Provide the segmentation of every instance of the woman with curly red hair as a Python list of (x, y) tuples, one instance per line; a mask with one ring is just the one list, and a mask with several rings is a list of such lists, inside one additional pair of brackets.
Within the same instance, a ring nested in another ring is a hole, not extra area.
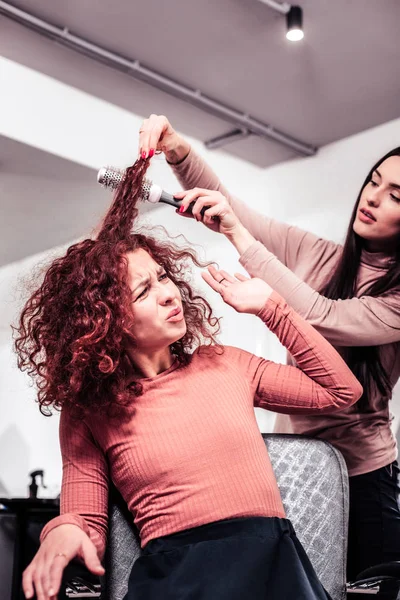
[(108, 493), (111, 479), (126, 501), (140, 534), (143, 554), (133, 565), (126, 600), (190, 600), (278, 599), (291, 597), (308, 600), (328, 598), (286, 517), (265, 445), (258, 429), (253, 407), (258, 406), (284, 413), (321, 413), (340, 410), (356, 402), (363, 390), (333, 347), (295, 312), (263, 280), (230, 275), (211, 266), (202, 277), (232, 308), (259, 316), (296, 359), (298, 367), (279, 365), (233, 347), (224, 347), (215, 342), (219, 324), (206, 300), (195, 293), (187, 278), (189, 262), (200, 265), (192, 251), (130, 230), (137, 214), (136, 200), (148, 161), (140, 161), (129, 170), (96, 237), (74, 245), (46, 271), (43, 283), (23, 308), (16, 345), (20, 366), (37, 379), (40, 410), (61, 409), (60, 434), (63, 468), (60, 516), (47, 523), (42, 533), (40, 549), (23, 574), (23, 587), (26, 598), (56, 599), (63, 570), (71, 559), (78, 556), (95, 575), (105, 572), (100, 562), (106, 548)]

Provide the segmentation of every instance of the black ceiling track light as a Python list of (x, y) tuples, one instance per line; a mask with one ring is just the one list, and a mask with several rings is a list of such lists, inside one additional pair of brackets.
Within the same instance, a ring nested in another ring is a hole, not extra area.
[(286, 15), (287, 30), (286, 35), (287, 40), (295, 42), (304, 39), (303, 22), (303, 12), (301, 7), (297, 5), (292, 5), (286, 2), (279, 2), (275, 0), (259, 0), (259, 1), (280, 13), (280, 14)]
[(286, 38), (291, 41), (299, 41), (304, 38), (303, 23), (303, 12), (301, 6), (291, 6), (290, 10), (286, 13), (287, 29)]

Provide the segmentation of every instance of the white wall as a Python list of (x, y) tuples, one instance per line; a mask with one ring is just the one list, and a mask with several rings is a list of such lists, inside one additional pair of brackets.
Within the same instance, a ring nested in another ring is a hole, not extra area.
[[(358, 190), (371, 164), (382, 154), (397, 144), (400, 132), (400, 119), (326, 147), (315, 157), (289, 162), (265, 171), (221, 152), (207, 152), (200, 143), (192, 140), (193, 146), (207, 158), (226, 185), (238, 195), (261, 211), (304, 227), (340, 242)], [(107, 164), (123, 165), (132, 162), (136, 154), (137, 134), (142, 118), (35, 72), (0, 58), (0, 69), (7, 74), (10, 82), (2, 94), (6, 108), (0, 112), (0, 133), (92, 168)], [(45, 468), (48, 488), (42, 495), (52, 496), (59, 491), (61, 471), (57, 437), (58, 418), (42, 418), (34, 401), (34, 390), (27, 385), (27, 378), (15, 368), (15, 358), (12, 352), (9, 323), (14, 320), (20, 305), (20, 278), (31, 272), (33, 265), (47, 257), (46, 253), (0, 269), (0, 446), (0, 492), (16, 495), (26, 495), (27, 471), (39, 468)], [(285, 353), (255, 318), (236, 314), (211, 293), (216, 313), (224, 315), (222, 339), (223, 343), (236, 345), (284, 363)], [(193, 243), (203, 245), (205, 257), (230, 270), (237, 270), (236, 253), (225, 240), (196, 223), (185, 220), (184, 235)], [(168, 206), (147, 215), (148, 223), (162, 223), (174, 235), (182, 232), (183, 222)], [(165, 162), (159, 157), (155, 157), (150, 176), (169, 191), (177, 190), (177, 184)], [(264, 411), (257, 411), (260, 427), (264, 431), (271, 430), (273, 417)], [(29, 97), (20, 92), (28, 82), (31, 93)]]
[[(123, 166), (133, 162), (137, 153), (138, 133), (142, 118), (22, 66), (0, 57), (0, 76), (8, 85), (3, 86), (2, 107), (0, 114), (0, 134), (93, 169), (108, 163)], [(45, 468), (48, 488), (42, 495), (53, 495), (59, 491), (61, 470), (57, 438), (58, 417), (45, 418), (39, 412), (34, 400), (35, 394), (26, 375), (19, 372), (15, 366), (16, 358), (12, 350), (10, 323), (15, 321), (26, 293), (22, 279), (29, 275), (37, 262), (46, 262), (50, 256), (57, 254), (55, 249), (0, 269), (0, 408), (2, 416), (0, 423), (0, 492), (16, 495), (26, 495), (27, 472), (40, 468)], [(178, 217), (168, 206), (146, 214), (147, 223), (161, 223), (174, 235), (180, 234), (184, 222), (184, 231), (190, 242), (204, 247), (203, 257), (208, 260), (219, 259), (225, 268), (236, 268), (236, 254), (226, 241), (203, 227)], [(211, 297), (218, 315), (224, 314), (222, 341), (266, 354), (266, 334), (261, 322), (249, 316), (241, 316), (239, 320), (233, 310), (223, 305), (212, 292)], [(256, 167), (222, 153), (214, 154), (207, 156), (233, 189), (245, 195), (248, 180), (256, 181), (261, 171)], [(155, 157), (149, 175), (167, 190), (174, 191), (180, 188), (162, 157)], [(24, 175), (27, 191), (39, 183), (29, 173)], [(62, 181), (60, 191), (66, 203), (68, 196), (68, 182)], [(196, 280), (204, 290), (205, 285), (197, 273)], [(193, 144), (200, 149), (201, 144), (193, 140)], [(29, 98), (22, 90), (30, 89)]]

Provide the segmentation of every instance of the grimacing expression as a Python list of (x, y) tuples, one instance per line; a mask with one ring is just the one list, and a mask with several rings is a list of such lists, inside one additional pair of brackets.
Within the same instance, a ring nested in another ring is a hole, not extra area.
[(391, 156), (382, 163), (373, 173), (371, 179), (366, 185), (361, 193), (356, 216), (353, 225), (354, 232), (367, 241), (367, 249), (374, 251), (386, 250), (398, 245), (400, 234), (400, 156)]
[(133, 329), (132, 333), (135, 339), (138, 350), (152, 352), (164, 349), (183, 337), (186, 332), (186, 324), (183, 312), (182, 299), (179, 289), (168, 276), (163, 267), (155, 262), (153, 258), (144, 249), (138, 249), (128, 254), (128, 283), (132, 293), (132, 302), (131, 307), (134, 319)]

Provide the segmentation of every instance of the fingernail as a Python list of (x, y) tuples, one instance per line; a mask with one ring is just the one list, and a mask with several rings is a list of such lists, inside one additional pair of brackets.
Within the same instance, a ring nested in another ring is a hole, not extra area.
[(150, 149), (149, 154), (149, 158), (152, 158), (154, 156), (155, 152), (155, 151), (154, 149)]
[(48, 592), (49, 596), (53, 596), (54, 594), (54, 590), (51, 588)]
[(146, 152), (143, 151), (141, 155), (141, 157), (143, 160), (146, 159)]
[(185, 210), (183, 204), (181, 207), (180, 205), (179, 212), (181, 213), (185, 212), (183, 211)]

